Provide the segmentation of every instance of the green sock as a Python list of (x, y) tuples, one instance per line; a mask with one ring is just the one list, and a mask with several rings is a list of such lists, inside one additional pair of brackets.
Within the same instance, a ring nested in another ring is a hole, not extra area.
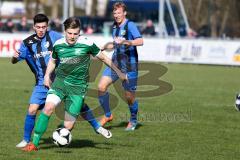
[(39, 143), (40, 139), (46, 130), (48, 125), (49, 119), (50, 117), (42, 112), (41, 113), (39, 117), (34, 130), (33, 143), (36, 147), (40, 144)]

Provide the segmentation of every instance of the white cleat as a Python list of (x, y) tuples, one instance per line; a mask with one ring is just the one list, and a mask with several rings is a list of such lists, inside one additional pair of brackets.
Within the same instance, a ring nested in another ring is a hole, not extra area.
[(24, 147), (28, 144), (27, 141), (23, 140), (18, 144), (15, 146), (18, 148), (23, 148)]
[(111, 138), (112, 137), (112, 133), (108, 130), (102, 127), (100, 127), (95, 131), (98, 133), (102, 135), (106, 138)]

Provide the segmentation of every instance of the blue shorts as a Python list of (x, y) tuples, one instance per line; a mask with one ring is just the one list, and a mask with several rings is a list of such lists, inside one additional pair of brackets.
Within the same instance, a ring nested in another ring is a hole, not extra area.
[(39, 109), (42, 109), (44, 107), (47, 95), (48, 90), (45, 86), (41, 85), (36, 85), (33, 90), (32, 93), (31, 97), (29, 101), (29, 104), (38, 104), (40, 105)]
[[(135, 92), (137, 88), (137, 86), (138, 72), (134, 71), (132, 72), (127, 72), (127, 75), (129, 82), (124, 82), (126, 81), (122, 82), (123, 89), (124, 88), (126, 91)], [(112, 68), (106, 67), (104, 71), (103, 72), (102, 76), (107, 76), (111, 78), (113, 82), (113, 84), (116, 80), (120, 79), (119, 78), (116, 72), (111, 69)]]

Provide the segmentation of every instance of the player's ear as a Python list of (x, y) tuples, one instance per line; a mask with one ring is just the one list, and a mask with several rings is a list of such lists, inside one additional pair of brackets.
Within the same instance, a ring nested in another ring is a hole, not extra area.
[(127, 11), (124, 11), (124, 15), (126, 16), (127, 15)]

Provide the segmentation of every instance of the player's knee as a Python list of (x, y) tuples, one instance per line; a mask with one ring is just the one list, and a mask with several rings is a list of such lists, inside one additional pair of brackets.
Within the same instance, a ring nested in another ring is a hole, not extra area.
[(103, 93), (107, 91), (107, 86), (103, 84), (99, 84), (98, 87), (98, 91)]
[(32, 115), (36, 115), (37, 112), (39, 107), (35, 105), (30, 105), (28, 109), (28, 114)]
[(31, 115), (36, 115), (37, 111), (39, 110), (35, 108), (29, 108), (28, 110), (28, 114)]

